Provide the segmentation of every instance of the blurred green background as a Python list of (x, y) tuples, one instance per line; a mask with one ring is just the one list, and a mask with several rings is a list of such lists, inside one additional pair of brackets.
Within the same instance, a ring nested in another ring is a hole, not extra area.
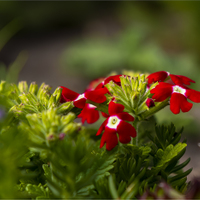
[[(0, 72), (0, 78), (13, 82), (17, 82), (17, 76), (19, 73), (19, 80), (25, 80), (29, 82), (35, 81), (39, 84), (45, 82), (55, 88), (60, 85), (65, 86), (80, 93), (83, 92), (91, 80), (95, 78), (105, 76), (114, 71), (120, 73), (124, 69), (150, 73), (155, 71), (164, 70), (176, 74), (188, 76), (197, 82), (190, 87), (200, 91), (200, 81), (199, 77), (200, 71), (200, 43), (199, 36), (200, 2), (195, 1), (191, 2), (187, 1), (156, 1), (152, 2), (134, 1), (98, 2), (94, 1), (66, 2), (45, 2), (4, 1), (0, 3)], [(170, 123), (172, 120), (178, 127), (185, 126), (185, 133), (199, 138), (200, 118), (200, 109), (199, 105), (194, 105), (193, 109), (188, 113), (184, 114), (174, 115), (167, 108), (158, 114), (158, 121)]]

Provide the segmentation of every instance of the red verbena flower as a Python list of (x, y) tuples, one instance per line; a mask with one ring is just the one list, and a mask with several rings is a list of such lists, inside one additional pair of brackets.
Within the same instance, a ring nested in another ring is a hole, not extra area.
[[(111, 80), (115, 82), (116, 84), (120, 85), (120, 78), (118, 78), (122, 75), (116, 75), (114, 76), (110, 76), (106, 78), (95, 79), (95, 80), (91, 82), (85, 92), (82, 94), (77, 93), (65, 87), (61, 86), (59, 86), (63, 89), (62, 92), (60, 102), (62, 103), (72, 101), (75, 107), (82, 109), (81, 113), (77, 117), (82, 118), (82, 122), (83, 124), (86, 120), (87, 122), (88, 123), (92, 123), (96, 122), (99, 118), (99, 111), (96, 110), (96, 107), (91, 104), (87, 104), (86, 101), (87, 99), (99, 104), (105, 102), (107, 99), (105, 95), (105, 94), (109, 93), (108, 89), (103, 85), (107, 84)], [(108, 117), (107, 114), (103, 113), (101, 114), (105, 117)]]
[(86, 120), (88, 124), (91, 124), (95, 122), (99, 119), (99, 112), (100, 111), (96, 110), (96, 106), (95, 106), (91, 104), (86, 103), (80, 114), (79, 113), (78, 117), (83, 119), (81, 119), (83, 125)]
[(75, 107), (77, 107), (83, 109), (85, 105), (86, 101), (86, 99), (85, 94), (80, 94), (73, 91), (65, 87), (61, 86), (60, 86), (62, 89), (61, 97), (60, 102), (62, 103), (66, 102), (73, 101)]
[(171, 83), (160, 82), (157, 86), (149, 92), (153, 94), (152, 99), (155, 99), (156, 102), (161, 102), (171, 96), (170, 101), (170, 109), (174, 114), (178, 114), (182, 109), (182, 112), (188, 112), (192, 107), (194, 105), (186, 100), (189, 99), (194, 102), (199, 103), (200, 103), (200, 92), (198, 91), (196, 91), (185, 86), (175, 85), (169, 84)]
[(62, 92), (60, 101), (61, 103), (66, 102), (73, 101), (75, 107), (77, 107), (83, 109), (83, 108), (85, 105), (87, 99), (88, 99), (94, 102), (98, 103), (102, 103), (106, 101), (106, 99), (105, 95), (108, 91), (107, 88), (101, 88), (96, 90), (90, 91), (86, 91), (85, 93), (81, 94), (75, 92), (65, 87), (61, 86), (59, 86), (63, 89)]
[(120, 104), (115, 103), (111, 101), (108, 108), (109, 113), (109, 117), (105, 120), (99, 129), (96, 135), (100, 135), (104, 130), (104, 132), (101, 139), (100, 148), (102, 148), (106, 142), (106, 149), (110, 151), (111, 150), (118, 144), (118, 140), (117, 133), (118, 133), (120, 142), (125, 144), (130, 142), (131, 141), (131, 137), (136, 137), (136, 131), (134, 127), (126, 121), (134, 121), (134, 117), (127, 113), (128, 112), (123, 112), (124, 108), (124, 106)]
[(90, 91), (86, 91), (85, 93), (81, 94), (79, 94), (65, 87), (61, 86), (60, 87), (64, 90), (62, 90), (60, 102), (62, 103), (65, 102), (73, 101), (74, 106), (83, 110), (81, 112), (78, 116), (80, 118), (82, 118), (82, 122), (83, 124), (86, 120), (88, 124), (96, 122), (99, 118), (99, 111), (95, 110), (96, 106), (94, 106), (91, 104), (87, 104), (86, 101), (88, 99), (94, 102), (98, 103), (102, 103), (106, 101), (106, 99), (105, 95), (107, 92), (108, 91), (107, 88), (101, 88), (96, 90)]
[(148, 80), (148, 84), (151, 84), (158, 81), (159, 82), (164, 82), (169, 75), (174, 84), (179, 85), (190, 85), (190, 81), (191, 82), (195, 83), (196, 82), (191, 79), (185, 76), (179, 75), (175, 75), (168, 73), (170, 72), (163, 71), (160, 71), (153, 73), (148, 76), (147, 78)]

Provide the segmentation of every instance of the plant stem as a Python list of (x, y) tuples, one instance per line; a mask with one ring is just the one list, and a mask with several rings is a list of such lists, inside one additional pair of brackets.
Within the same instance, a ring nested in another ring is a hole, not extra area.
[(136, 118), (133, 124), (133, 125), (135, 128), (137, 135), (134, 139), (133, 137), (131, 143), (134, 145), (138, 146), (139, 130), (138, 131), (139, 123), (139, 122)]
[(168, 105), (169, 105), (168, 99), (167, 99), (164, 101), (159, 103), (155, 106), (151, 108), (147, 111), (142, 114), (141, 113), (141, 118), (144, 119), (146, 119), (154, 114)]

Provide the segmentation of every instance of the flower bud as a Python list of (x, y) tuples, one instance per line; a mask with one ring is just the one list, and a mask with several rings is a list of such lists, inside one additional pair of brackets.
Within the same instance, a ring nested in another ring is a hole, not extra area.
[(48, 107), (51, 108), (49, 107), (54, 107), (58, 105), (59, 105), (60, 101), (61, 94), (62, 92), (62, 88), (57, 88), (51, 96), (49, 100)]
[(74, 106), (73, 107), (73, 102), (67, 102), (62, 104), (58, 107), (57, 112), (58, 113), (62, 113), (63, 114), (69, 112)]
[(25, 92), (26, 94), (28, 91), (28, 85), (26, 81), (21, 81), (18, 83), (18, 87), (21, 93)]
[(62, 140), (63, 140), (66, 135), (64, 134), (66, 133), (60, 133), (59, 135), (59, 139)]
[(146, 104), (148, 108), (154, 107), (155, 105), (154, 101), (150, 98), (149, 97), (146, 101)]
[(32, 82), (29, 87), (29, 92), (35, 95), (37, 94), (38, 89), (38, 85), (34, 82)]

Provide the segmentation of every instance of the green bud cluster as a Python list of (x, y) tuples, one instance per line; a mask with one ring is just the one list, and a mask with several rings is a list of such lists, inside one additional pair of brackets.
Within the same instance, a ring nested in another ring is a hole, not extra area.
[(111, 81), (106, 85), (111, 94), (117, 101), (118, 102), (124, 105), (127, 112), (131, 113), (135, 116), (137, 116), (146, 111), (150, 109), (146, 106), (146, 100), (151, 96), (150, 91), (151, 88), (155, 87), (156, 84), (152, 85), (150, 89), (147, 89), (146, 75), (142, 74), (138, 74), (133, 77), (129, 76), (122, 76), (120, 77), (121, 81), (121, 86), (118, 85)]
[[(24, 118), (26, 114), (35, 113), (37, 113), (39, 117), (41, 112), (47, 110), (54, 108), (58, 108), (57, 111), (60, 114), (67, 114), (73, 107), (73, 105), (69, 102), (63, 103), (65, 104), (60, 104), (60, 99), (62, 91), (62, 89), (61, 88), (57, 88), (52, 95), (50, 92), (52, 88), (48, 85), (47, 85), (43, 83), (38, 89), (38, 85), (34, 82), (32, 82), (29, 87), (27, 83), (28, 82), (22, 81), (20, 82), (19, 82), (18, 86), (14, 85), (12, 86), (13, 90), (9, 93), (8, 98), (12, 101), (13, 105), (10, 109), (10, 112), (13, 112), (17, 118), (23, 119)], [(3, 86), (3, 82), (0, 87), (0, 90)]]
[(80, 124), (75, 123), (74, 120), (76, 116), (72, 113), (67, 114), (62, 116), (57, 114), (57, 108), (53, 108), (48, 110), (44, 111), (41, 112), (41, 116), (39, 118), (37, 113), (29, 114), (26, 115), (26, 118), (28, 122), (29, 123), (23, 122), (20, 125), (20, 129), (23, 131), (27, 132), (29, 135), (30, 140), (33, 142), (33, 146), (37, 146), (35, 147), (41, 149), (46, 149), (50, 147), (55, 145), (57, 141), (64, 139), (65, 135), (67, 134), (69, 135), (75, 132), (80, 129)]

